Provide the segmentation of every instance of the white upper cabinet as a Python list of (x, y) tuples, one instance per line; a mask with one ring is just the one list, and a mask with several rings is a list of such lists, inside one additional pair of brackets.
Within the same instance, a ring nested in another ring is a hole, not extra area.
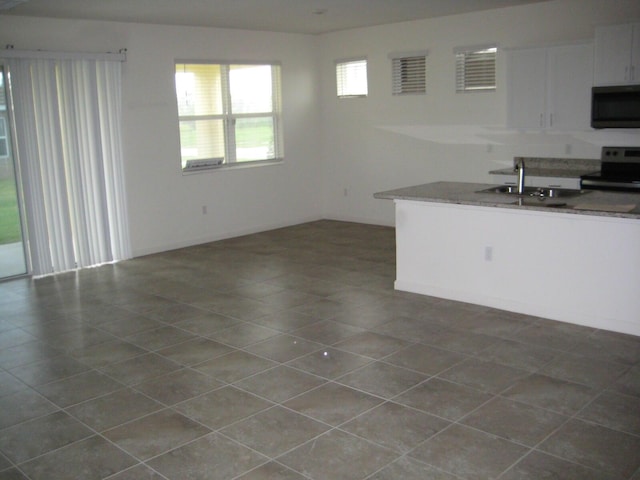
[(513, 128), (544, 128), (546, 111), (546, 92), (547, 86), (546, 75), (546, 49), (528, 49), (524, 50), (507, 51), (507, 77), (508, 113), (507, 124)]
[(549, 127), (565, 130), (577, 129), (582, 130), (590, 128), (591, 116), (591, 89), (593, 85), (593, 44), (579, 45), (555, 47), (548, 50), (547, 58), (548, 62), (548, 79), (549, 83), (548, 100)]
[(632, 83), (640, 83), (640, 24), (625, 24), (596, 27), (595, 54), (595, 75), (594, 79), (596, 85), (612, 85)]
[(521, 49), (508, 51), (507, 76), (508, 100), (507, 124), (510, 128), (529, 129), (585, 130), (590, 126), (590, 100), (593, 70), (593, 46), (589, 44), (581, 44), (543, 48)]

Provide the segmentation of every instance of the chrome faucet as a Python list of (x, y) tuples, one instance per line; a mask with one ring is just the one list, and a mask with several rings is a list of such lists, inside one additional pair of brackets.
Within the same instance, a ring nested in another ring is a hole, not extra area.
[(525, 190), (525, 163), (523, 159), (522, 159), (515, 165), (515, 170), (518, 171), (518, 194), (524, 194)]

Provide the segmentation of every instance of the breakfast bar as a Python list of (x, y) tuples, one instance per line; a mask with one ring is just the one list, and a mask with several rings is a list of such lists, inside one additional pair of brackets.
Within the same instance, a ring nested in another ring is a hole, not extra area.
[(592, 191), (555, 192), (555, 196), (521, 195), (500, 192), (496, 185), (456, 182), (436, 182), (377, 193), (376, 198), (394, 200), (396, 220), (396, 289), (487, 306), (540, 317), (640, 336), (640, 196), (635, 193)]

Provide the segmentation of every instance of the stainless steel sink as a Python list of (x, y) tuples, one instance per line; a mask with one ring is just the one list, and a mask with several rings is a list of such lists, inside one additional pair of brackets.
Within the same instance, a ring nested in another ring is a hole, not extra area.
[(522, 197), (530, 197), (539, 199), (556, 198), (567, 198), (579, 196), (590, 193), (590, 191), (553, 188), (525, 187), (523, 194), (518, 194), (518, 186), (512, 186), (502, 185), (488, 188), (477, 192), (478, 193), (487, 193), (511, 195)]

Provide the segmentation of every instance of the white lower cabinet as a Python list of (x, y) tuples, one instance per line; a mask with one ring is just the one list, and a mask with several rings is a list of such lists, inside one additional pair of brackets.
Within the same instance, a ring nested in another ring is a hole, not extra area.
[(580, 189), (580, 178), (549, 177), (531, 177), (527, 183), (528, 185), (536, 187), (552, 188), (569, 189)]
[(396, 200), (396, 289), (416, 293), (492, 307), (534, 316), (636, 335), (640, 335), (640, 296), (637, 289), (640, 284), (640, 220), (633, 219), (509, 208), (475, 206), (402, 200)]
[[(545, 188), (551, 188), (570, 189), (575, 190), (580, 189), (580, 178), (572, 177), (538, 177), (530, 176), (525, 178), (526, 186), (540, 187)], [(516, 175), (511, 176), (505, 175), (499, 175), (499, 183), (505, 185), (517, 185), (518, 179)]]

